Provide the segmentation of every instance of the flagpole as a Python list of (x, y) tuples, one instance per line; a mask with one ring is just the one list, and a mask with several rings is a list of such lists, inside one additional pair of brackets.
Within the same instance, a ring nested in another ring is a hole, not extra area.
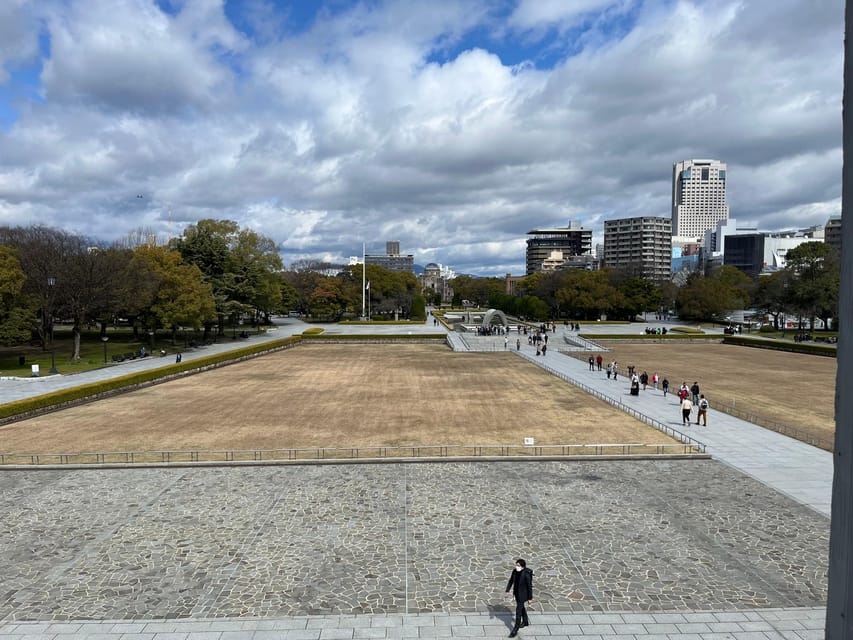
[(366, 281), (365, 283), (366, 275), (366, 245), (364, 242), (363, 245), (362, 279), (362, 318), (365, 318), (365, 297), (366, 295), (365, 291)]

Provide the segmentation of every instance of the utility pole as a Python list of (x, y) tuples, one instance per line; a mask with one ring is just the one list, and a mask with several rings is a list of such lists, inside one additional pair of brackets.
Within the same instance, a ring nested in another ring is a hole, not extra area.
[(853, 246), (853, 126), (850, 95), (853, 88), (853, 46), (850, 39), (853, 22), (853, 0), (847, 0), (845, 12), (845, 45), (842, 111), (843, 127), (842, 214), (847, 210), (846, 223), (842, 222), (842, 250), (838, 316), (844, 326), (839, 328), (835, 406), (836, 422), (831, 520), (827, 611), (825, 637), (830, 640), (853, 640), (853, 400), (848, 387), (853, 371)]

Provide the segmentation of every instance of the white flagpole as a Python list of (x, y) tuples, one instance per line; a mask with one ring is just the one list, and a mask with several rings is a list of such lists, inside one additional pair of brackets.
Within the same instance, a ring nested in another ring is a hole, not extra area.
[(366, 294), (365, 290), (366, 284), (366, 245), (364, 242), (363, 245), (362, 279), (362, 318), (366, 317), (365, 316), (365, 298)]

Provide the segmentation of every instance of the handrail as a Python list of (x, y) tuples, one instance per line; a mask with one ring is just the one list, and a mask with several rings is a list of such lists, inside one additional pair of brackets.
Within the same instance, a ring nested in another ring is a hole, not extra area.
[(704, 445), (689, 443), (580, 443), (549, 445), (519, 445), (493, 444), (457, 445), (449, 444), (346, 447), (219, 450), (166, 450), (57, 453), (0, 453), (0, 465), (56, 465), (85, 464), (99, 465), (110, 464), (176, 464), (198, 462), (216, 462), (337, 461), (373, 459), (422, 459), (472, 457), (516, 457), (520, 456), (543, 457), (597, 456), (642, 457), (665, 455), (694, 455), (704, 453)]
[(626, 405), (611, 397), (555, 369), (542, 361), (537, 361), (527, 353), (520, 353), (521, 356), (537, 364), (551, 374), (616, 407), (642, 422), (676, 439), (685, 444), (696, 447), (699, 452), (705, 453), (707, 445), (679, 431)]

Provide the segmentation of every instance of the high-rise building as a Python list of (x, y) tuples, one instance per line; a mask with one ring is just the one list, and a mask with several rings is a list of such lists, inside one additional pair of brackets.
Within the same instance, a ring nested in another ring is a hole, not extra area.
[(719, 222), (727, 219), (729, 215), (729, 207), (726, 200), (726, 164), (716, 160), (693, 159), (675, 163), (673, 167), (672, 188), (672, 234), (674, 243), (694, 242), (703, 243), (706, 231), (715, 229)]
[(393, 271), (414, 271), (414, 263), (412, 254), (402, 255), (399, 253), (401, 244), (397, 241), (390, 241), (386, 243), (386, 254), (369, 254), (365, 255), (365, 260), (366, 264), (377, 265)]
[(671, 276), (672, 236), (671, 219), (664, 217), (634, 217), (604, 221), (604, 265), (624, 271), (634, 276), (659, 282), (669, 280)]
[(535, 229), (528, 232), (526, 255), (526, 274), (530, 275), (542, 270), (543, 262), (551, 257), (552, 252), (561, 252), (564, 258), (568, 260), (573, 256), (591, 255), (592, 245), (592, 230), (581, 228), (581, 225), (573, 221), (567, 228)]

